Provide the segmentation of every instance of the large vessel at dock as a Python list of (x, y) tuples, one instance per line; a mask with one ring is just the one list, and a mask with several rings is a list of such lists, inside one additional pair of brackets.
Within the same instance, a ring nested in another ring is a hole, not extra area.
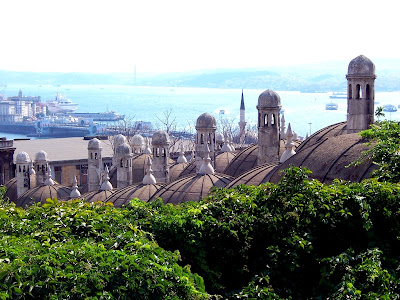
[(94, 121), (117, 121), (125, 119), (125, 115), (121, 115), (113, 111), (109, 111), (111, 112), (91, 113), (80, 113), (76, 112), (68, 114), (70, 115), (77, 118), (91, 119)]
[(48, 110), (52, 113), (67, 113), (76, 111), (78, 108), (78, 104), (73, 102), (65, 97), (59, 93), (57, 93), (55, 99), (53, 100), (46, 101), (46, 103)]

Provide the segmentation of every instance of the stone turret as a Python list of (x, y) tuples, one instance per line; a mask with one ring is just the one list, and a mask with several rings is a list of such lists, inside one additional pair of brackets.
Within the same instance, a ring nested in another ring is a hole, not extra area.
[(159, 130), (154, 133), (152, 137), (153, 157), (153, 164), (154, 176), (158, 183), (169, 183), (169, 167), (168, 163), (170, 142), (168, 133), (162, 130)]
[(25, 192), (30, 189), (30, 160), (29, 155), (25, 152), (19, 152), (16, 157), (16, 167), (17, 189), (17, 198), (18, 198)]
[(198, 117), (196, 124), (196, 143), (195, 147), (196, 153), (196, 171), (198, 172), (203, 164), (203, 158), (207, 157), (207, 147), (211, 153), (208, 154), (211, 159), (211, 164), (214, 168), (215, 160), (215, 135), (217, 127), (215, 118), (211, 114), (207, 113), (204, 113)]
[(260, 94), (257, 107), (258, 113), (258, 165), (269, 163), (279, 163), (280, 136), (280, 118), (281, 100), (279, 95), (275, 92), (271, 90), (267, 90)]
[(89, 141), (88, 146), (88, 192), (92, 191), (99, 190), (101, 182), (101, 171), (103, 167), (101, 151), (102, 151), (102, 147), (100, 147), (100, 141), (96, 138), (94, 138)]
[(35, 165), (37, 181), (37, 185), (43, 185), (47, 175), (48, 167), (48, 160), (47, 153), (44, 151), (42, 150), (35, 154), (35, 161), (34, 165)]
[(349, 64), (348, 68), (348, 72), (346, 76), (347, 80), (347, 133), (356, 133), (368, 129), (370, 125), (374, 123), (374, 98), (375, 92), (374, 83), (376, 78), (375, 71), (375, 66), (370, 59), (362, 55), (360, 55), (352, 60)]
[(124, 143), (119, 145), (116, 149), (117, 167), (117, 188), (119, 189), (132, 185), (133, 178), (132, 157), (132, 152), (130, 146), (126, 143)]

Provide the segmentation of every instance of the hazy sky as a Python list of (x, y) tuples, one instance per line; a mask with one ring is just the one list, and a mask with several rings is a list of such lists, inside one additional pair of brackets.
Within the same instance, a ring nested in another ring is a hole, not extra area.
[(265, 67), (272, 65), (298, 64), (331, 60), (350, 60), (362, 53), (370, 58), (400, 58), (399, 17), (400, 0), (335, 0), (265, 0), (261, 1), (245, 0), (182, 1), (168, 0), (157, 1), (145, 0), (136, 1), (102, 0), (1, 0), (0, 5), (0, 69), (23, 71), (94, 72), (132, 72), (135, 64), (138, 72), (161, 72), (194, 70), (214, 68)]

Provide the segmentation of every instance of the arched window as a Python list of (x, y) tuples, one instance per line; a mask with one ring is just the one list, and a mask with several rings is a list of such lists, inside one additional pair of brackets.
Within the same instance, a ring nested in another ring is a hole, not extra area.
[(121, 159), (120, 162), (120, 167), (123, 167), (123, 159)]
[(348, 98), (351, 99), (352, 99), (352, 86), (353, 85), (349, 84), (348, 89)]
[(95, 160), (97, 160), (98, 159), (97, 154), (99, 153), (95, 152)]
[(258, 127), (261, 127), (261, 113), (259, 113), (258, 116)]
[(361, 87), (358, 83), (356, 86), (356, 96), (355, 94), (356, 98), (356, 99), (360, 99), (361, 93)]
[(275, 115), (273, 114), (271, 114), (271, 124), (272, 126), (275, 125)]
[(19, 172), (21, 172), (21, 166), (19, 166)]
[(207, 143), (210, 144), (211, 144), (211, 134), (210, 132), (208, 138)]
[(159, 148), (156, 148), (156, 157), (159, 157), (160, 155), (160, 153)]
[(90, 153), (90, 158), (93, 159), (93, 153)]
[(264, 127), (268, 127), (268, 114), (265, 114), (264, 119)]
[(371, 99), (371, 94), (369, 93), (371, 93), (370, 89), (370, 85), (368, 83), (366, 86), (366, 96), (365, 94), (367, 100)]
[(202, 133), (200, 136), (200, 143), (203, 144), (204, 144), (204, 137)]

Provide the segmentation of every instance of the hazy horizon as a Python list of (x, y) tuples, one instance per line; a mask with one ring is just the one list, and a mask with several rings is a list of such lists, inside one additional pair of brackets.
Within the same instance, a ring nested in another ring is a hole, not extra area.
[(3, 45), (0, 49), (0, 70), (35, 72), (133, 73), (135, 65), (137, 73), (169, 73), (221, 69), (258, 68), (280, 67), (303, 64), (316, 64), (328, 61), (349, 61), (362, 53), (373, 61), (381, 58), (400, 59), (399, 44), (393, 35), (397, 22), (397, 2), (393, 0), (371, 1), (347, 1), (323, 2), (314, 0), (294, 1), (265, 1), (257, 0), (246, 2), (225, 0), (194, 2), (180, 0), (162, 1), (130, 1), (126, 0), (106, 1), (51, 0), (21, 1), (6, 0), (1, 2), (3, 14), (0, 22)]

